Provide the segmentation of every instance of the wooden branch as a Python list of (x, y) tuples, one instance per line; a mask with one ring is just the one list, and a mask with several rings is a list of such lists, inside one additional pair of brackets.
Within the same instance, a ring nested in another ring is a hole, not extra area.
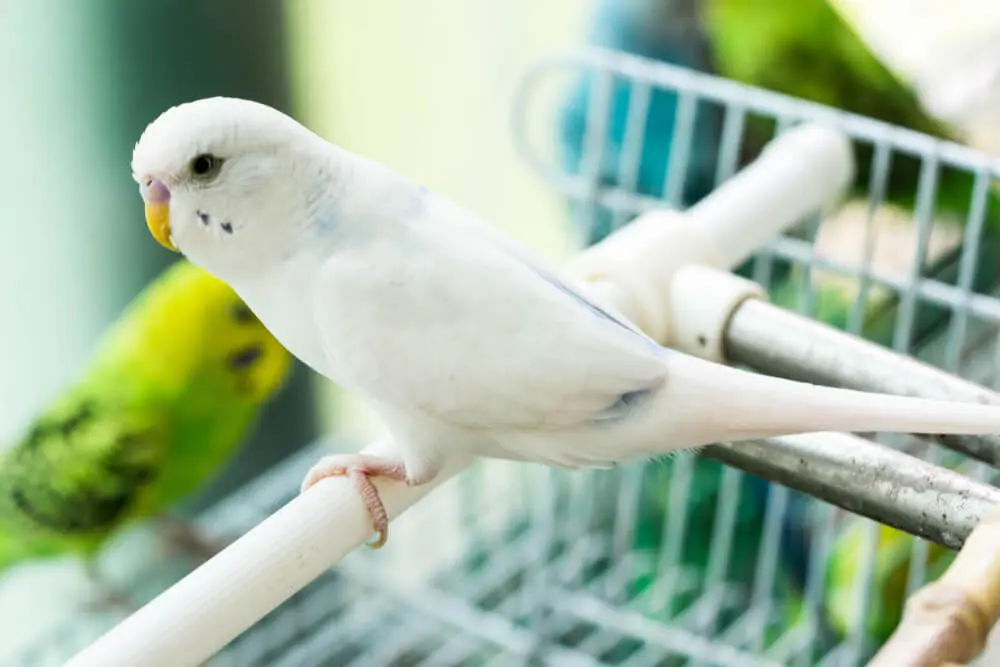
[(901, 622), (887, 642), (869, 663), (867, 667), (962, 667), (982, 653), (992, 628), (1000, 618), (1000, 505), (989, 513), (976, 527), (953, 562), (939, 579), (929, 583), (913, 594), (907, 602)]

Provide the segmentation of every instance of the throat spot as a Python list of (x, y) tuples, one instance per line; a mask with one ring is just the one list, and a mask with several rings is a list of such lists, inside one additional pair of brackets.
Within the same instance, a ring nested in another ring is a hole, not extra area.
[[(196, 214), (203, 226), (208, 227), (211, 225), (212, 217), (208, 212), (198, 209), (196, 210)], [(228, 234), (233, 234), (234, 228), (231, 222), (220, 222), (219, 226), (222, 231)]]

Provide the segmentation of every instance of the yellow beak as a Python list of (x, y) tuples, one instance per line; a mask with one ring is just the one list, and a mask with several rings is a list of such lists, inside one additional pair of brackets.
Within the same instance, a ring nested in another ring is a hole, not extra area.
[(172, 251), (178, 252), (178, 248), (171, 242), (170, 214), (170, 208), (169, 203), (145, 203), (145, 214), (147, 225), (154, 239), (163, 246)]

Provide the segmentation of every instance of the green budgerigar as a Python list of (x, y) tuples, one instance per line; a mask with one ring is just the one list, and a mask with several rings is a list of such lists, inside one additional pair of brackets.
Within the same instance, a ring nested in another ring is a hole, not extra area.
[[(881, 61), (827, 0), (799, 0), (789, 3), (766, 0), (703, 0), (701, 4), (704, 27), (709, 36), (718, 73), (728, 78), (890, 123), (943, 139), (960, 140), (955, 130), (925, 111), (914, 91)], [(936, 205), (938, 215), (964, 224), (969, 210), (973, 187), (973, 174), (946, 168), (938, 175)], [(915, 207), (921, 164), (918, 159), (899, 151), (892, 155), (889, 178), (885, 186), (885, 200), (908, 209)], [(870, 183), (873, 151), (870, 143), (856, 142), (857, 172), (855, 193), (866, 192)], [(748, 134), (742, 148), (755, 155), (771, 136), (770, 128), (758, 127), (764, 120), (757, 117), (748, 119)], [(996, 226), (999, 205), (995, 193), (988, 203), (987, 226)]]
[[(792, 3), (769, 0), (699, 0), (700, 22), (711, 46), (715, 73), (734, 80), (875, 119), (944, 140), (961, 141), (958, 131), (926, 112), (914, 90), (883, 63), (828, 0), (798, 0)], [(973, 209), (974, 173), (944, 164), (938, 166), (931, 212), (937, 221), (956, 228), (966, 224)], [(992, 291), (1000, 280), (1000, 254), (997, 242), (1000, 231), (1000, 194), (994, 181), (987, 193), (983, 214), (984, 231), (976, 257), (972, 289), (983, 294)], [(917, 155), (894, 149), (888, 156), (888, 176), (880, 189), (882, 200), (911, 213), (918, 208), (923, 162)], [(894, 294), (872, 301), (863, 326), (864, 336), (882, 344), (891, 344), (899, 297)], [(876, 165), (875, 148), (870, 141), (853, 141), (857, 168), (851, 196), (868, 197)], [(961, 246), (930, 260), (920, 269), (923, 277), (956, 285), (962, 254)], [(744, 160), (753, 159), (772, 136), (775, 121), (750, 113), (742, 146)], [(934, 304), (919, 305), (911, 344), (941, 329), (951, 312)], [(788, 263), (774, 269), (775, 278), (785, 277)]]
[(20, 441), (0, 455), (0, 571), (22, 561), (71, 553), (81, 556), (91, 574), (99, 550), (118, 529), (136, 520), (161, 516), (172, 504), (202, 487), (230, 461), (253, 426), (262, 406), (283, 386), (292, 366), (292, 358), (226, 284), (187, 262), (178, 262), (166, 270), (131, 304), (104, 337), (83, 375), (34, 420)]

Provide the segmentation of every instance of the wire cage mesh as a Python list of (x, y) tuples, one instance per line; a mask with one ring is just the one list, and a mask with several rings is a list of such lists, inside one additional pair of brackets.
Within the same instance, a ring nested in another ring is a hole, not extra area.
[[(212, 666), (431, 665), (572, 665), (745, 667), (861, 665), (892, 629), (907, 593), (939, 573), (953, 552), (701, 455), (685, 454), (605, 471), (571, 472), (497, 461), (479, 462), (394, 522), (393, 540), (380, 552), (359, 550), (278, 608), (209, 662)], [(767, 287), (777, 304), (899, 350), (991, 388), (997, 385), (1000, 266), (990, 212), (990, 188), (1000, 172), (996, 161), (964, 147), (714, 77), (610, 52), (587, 49), (546, 58), (525, 76), (515, 104), (515, 136), (526, 160), (569, 204), (585, 235), (604, 223), (603, 235), (643, 211), (668, 205), (684, 208), (693, 203), (688, 181), (695, 164), (703, 163), (717, 185), (735, 173), (772, 135), (807, 119), (830, 124), (853, 137), (859, 161), (868, 159), (855, 200), (825, 211), (766, 246), (740, 271)], [(285, 462), (199, 518), (208, 535), (236, 538), (293, 497), (304, 472), (330, 445), (321, 442)], [(535, 93), (564, 75), (587, 78), (585, 113), (575, 121), (582, 148), (576, 164), (552, 164), (531, 135), (531, 114), (555, 109)], [(116, 621), (115, 616), (84, 613), (10, 665), (58, 665)], [(996, 480), (993, 467), (913, 437), (882, 438), (883, 442), (987, 484)], [(644, 132), (658, 94), (676, 100), (668, 132), (655, 137)], [(151, 597), (191, 566), (153, 564), (141, 579)], [(961, 215), (941, 216), (940, 186), (957, 181), (967, 192)], [(645, 152), (659, 142), (664, 161), (654, 188), (641, 180)], [(898, 199), (913, 208), (892, 214), (885, 194), (908, 183), (892, 171), (902, 163), (913, 197)], [(706, 162), (692, 140), (701, 125), (714, 129), (717, 148)], [(810, 377), (809, 365), (769, 359), (777, 373)], [(793, 331), (764, 330), (765, 346), (784, 347)], [(920, 508), (899, 497), (896, 511), (918, 525)]]

